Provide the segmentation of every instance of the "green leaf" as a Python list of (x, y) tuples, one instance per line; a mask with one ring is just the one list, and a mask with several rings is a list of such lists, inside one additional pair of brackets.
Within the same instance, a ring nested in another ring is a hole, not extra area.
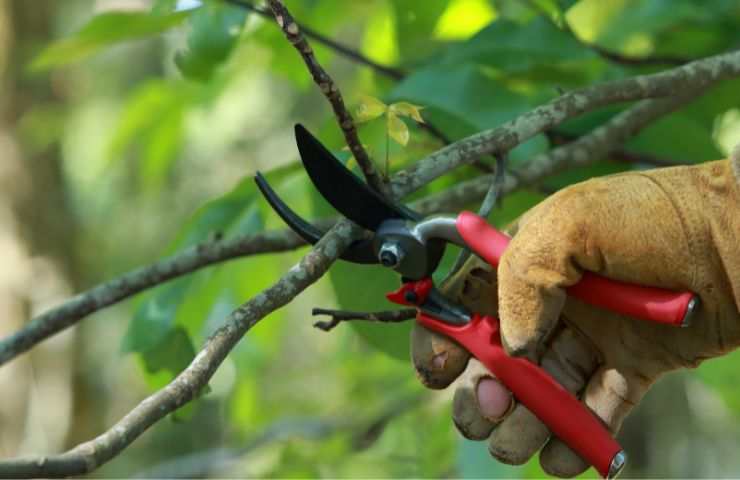
[(159, 34), (179, 25), (189, 16), (190, 12), (180, 12), (164, 15), (156, 15), (151, 13), (131, 12), (108, 12), (96, 16), (77, 32), (68, 38), (57, 41), (48, 47), (31, 62), (30, 67), (34, 72), (68, 64), (82, 60), (98, 52), (104, 48), (118, 43), (150, 37)]
[(466, 42), (451, 48), (441, 61), (447, 63), (462, 64), (472, 62), (489, 66), (508, 73), (517, 73), (546, 65), (551, 68), (556, 68), (577, 70), (584, 68), (583, 62), (598, 59), (597, 55), (574, 39), (566, 32), (557, 28), (550, 20), (538, 17), (524, 25), (505, 19), (497, 20)]
[(677, 112), (660, 120), (644, 129), (627, 144), (629, 148), (641, 152), (650, 153), (679, 161), (691, 161), (696, 162), (712, 160), (722, 158), (722, 155), (712, 137), (712, 125), (698, 121), (684, 112)]
[(557, 25), (562, 28), (565, 24), (564, 12), (563, 11), (557, 0), (532, 0), (532, 4), (542, 13), (546, 15)]
[(402, 146), (407, 146), (410, 136), (409, 129), (405, 123), (394, 113), (389, 111), (387, 115), (388, 122), (387, 126), (389, 136)]
[(154, 0), (151, 10), (153, 14), (167, 14), (173, 12), (176, 8), (179, 0)]
[(390, 105), (389, 109), (391, 112), (400, 116), (406, 116), (411, 118), (417, 122), (424, 123), (424, 121), (421, 115), (421, 110), (425, 107), (423, 107), (406, 102), (397, 102), (391, 105)]
[(356, 121), (359, 123), (363, 123), (374, 119), (385, 113), (388, 108), (386, 104), (374, 97), (368, 96), (363, 96), (361, 99), (356, 111)]
[(432, 53), (439, 44), (432, 40), (439, 18), (446, 11), (449, 0), (428, 0), (422, 3), (403, 0), (393, 0), (392, 5), (395, 21), (395, 31), (399, 50), (403, 60), (420, 58)]
[[(393, 90), (390, 95), (391, 100), (406, 100), (444, 111), (456, 118), (452, 126), (454, 130), (469, 134), (482, 130), (496, 127), (531, 109), (534, 101), (526, 96), (513, 90), (490, 75), (481, 67), (471, 64), (464, 64), (452, 69), (442, 66), (429, 67), (418, 71), (408, 77)], [(547, 146), (543, 136), (538, 136), (521, 145), (511, 152), (511, 159), (517, 161), (529, 158), (545, 150)], [(465, 125), (470, 125), (470, 129), (460, 128)]]
[(187, 105), (183, 102), (183, 98), (178, 100), (168, 109), (159, 114), (159, 120), (148, 133), (146, 137), (146, 143), (141, 160), (140, 174), (145, 188), (151, 189), (161, 186), (166, 178), (174, 161), (183, 148), (185, 129), (185, 118)]
[[(340, 261), (333, 264), (329, 273), (340, 309), (363, 311), (374, 311), (396, 309), (400, 307), (386, 300), (385, 295), (396, 288), (399, 284), (399, 278), (396, 273), (378, 266), (363, 266)], [(400, 323), (351, 322), (353, 328), (369, 343), (374, 347), (402, 361), (408, 361), (409, 355), (409, 337), (411, 326), (411, 321)]]
[(718, 393), (729, 409), (736, 415), (740, 416), (740, 392), (736, 387), (740, 381), (740, 369), (737, 367), (740, 362), (740, 351), (736, 351), (721, 357), (718, 357), (702, 363), (695, 371), (699, 378)]
[(194, 12), (189, 20), (190, 30), (187, 41), (187, 49), (176, 54), (175, 63), (183, 75), (187, 78), (200, 81), (208, 81), (217, 69), (226, 61), (236, 45), (242, 31), (247, 15), (246, 10), (235, 6), (212, 3), (208, 3)]
[(591, 178), (608, 175), (632, 169), (632, 165), (626, 162), (618, 162), (603, 160), (585, 167), (572, 168), (565, 171), (548, 177), (542, 182), (546, 187), (556, 190), (566, 187), (569, 185), (587, 180)]
[(472, 64), (463, 64), (454, 69), (441, 66), (434, 66), (419, 70), (409, 76), (392, 91), (390, 97), (393, 101), (404, 100), (428, 106), (433, 106), (464, 119), (478, 129), (492, 128), (505, 122), (530, 109), (530, 100), (523, 95), (515, 92), (483, 71), (480, 67)]
[[(190, 338), (199, 334), (209, 317), (209, 312), (215, 308), (223, 291), (222, 285), (213, 289), (209, 282), (217, 277), (211, 268), (159, 286), (145, 295), (137, 308), (122, 342), (122, 351), (140, 353), (146, 365), (155, 366), (163, 364), (158, 352), (162, 343), (180, 329)], [(167, 250), (169, 252), (182, 249), (204, 240), (242, 233), (261, 231), (263, 224), (260, 209), (255, 202), (258, 194), (252, 178), (247, 178), (229, 193), (208, 203), (199, 209)], [(153, 366), (148, 372), (171, 376), (172, 370), (167, 369), (159, 373)]]
[(185, 122), (191, 106), (199, 97), (200, 93), (197, 86), (181, 81), (152, 80), (137, 88), (124, 105), (119, 122), (107, 149), (109, 161), (124, 160), (126, 151), (130, 149), (138, 152), (137, 172), (144, 188), (159, 187), (167, 177), (185, 142)]
[(181, 328), (174, 328), (158, 342), (151, 347), (142, 358), (144, 366), (149, 373), (154, 374), (162, 372), (167, 373), (157, 377), (153, 376), (149, 379), (157, 378), (162, 380), (154, 382), (153, 388), (160, 388), (166, 384), (170, 379), (178, 374), (186, 368), (195, 356), (195, 349), (191, 340), (187, 333)]
[(457, 450), (457, 471), (455, 476), (466, 479), (487, 479), (506, 478), (513, 479), (522, 477), (522, 472), (520, 467), (507, 465), (498, 461), (490, 456), (487, 446), (487, 442), (473, 441), (460, 437)]

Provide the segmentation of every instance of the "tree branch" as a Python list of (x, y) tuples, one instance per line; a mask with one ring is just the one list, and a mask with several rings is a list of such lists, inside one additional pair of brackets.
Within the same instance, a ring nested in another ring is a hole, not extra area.
[[(210, 265), (236, 258), (264, 253), (283, 252), (301, 247), (306, 243), (289, 228), (250, 235), (240, 235), (232, 239), (214, 238), (186, 249), (171, 256), (160, 260), (149, 266), (139, 268), (112, 280), (98, 285), (87, 291), (79, 294), (58, 307), (52, 309), (34, 318), (20, 330), (0, 341), (0, 366), (47, 338), (71, 326), (85, 316), (121, 301), (147, 289)], [(322, 222), (322, 226), (327, 228), (335, 222)]]
[[(568, 168), (585, 166), (595, 163), (621, 147), (626, 141), (651, 123), (701, 95), (706, 89), (700, 89), (678, 97), (656, 100), (645, 100), (616, 116), (590, 133), (546, 153), (540, 154), (512, 173), (506, 174), (501, 187), (501, 194), (505, 195), (519, 188), (532, 185), (551, 175)], [(416, 204), (416, 208), (439, 210), (442, 205), (453, 206), (457, 209), (463, 209), (471, 198), (480, 198), (486, 194), (493, 180), (493, 175), (486, 175), (475, 179), (460, 183), (440, 194), (423, 199)]]
[(622, 65), (633, 66), (665, 66), (665, 65), (680, 66), (693, 60), (689, 58), (665, 55), (653, 55), (641, 57), (628, 56), (607, 49), (597, 45), (584, 42), (578, 39), (580, 43), (596, 52), (600, 56), (608, 60)]
[(354, 121), (350, 113), (347, 109), (340, 91), (333, 80), (318, 62), (311, 47), (306, 40), (297, 24), (290, 13), (280, 0), (268, 0), (269, 5), (279, 26), (280, 26), (286, 37), (299, 53), (303, 59), (315, 82), (331, 104), (348, 146), (361, 169), (369, 185), (379, 193), (388, 196), (389, 191), (360, 141)]
[(415, 318), (416, 314), (416, 309), (405, 309), (376, 312), (360, 312), (354, 311), (332, 310), (320, 308), (314, 308), (311, 314), (315, 316), (322, 315), (332, 316), (331, 321), (318, 321), (314, 323), (314, 327), (327, 332), (338, 326), (340, 322), (347, 321), (358, 320), (375, 322), (390, 323), (398, 323)]
[(664, 72), (608, 82), (567, 93), (542, 106), (523, 114), (499, 127), (478, 133), (456, 142), (428, 156), (411, 167), (395, 176), (391, 186), (397, 199), (414, 191), (424, 184), (463, 164), (469, 164), (484, 155), (508, 151), (539, 133), (546, 131), (575, 116), (610, 104), (651, 98), (668, 97), (703, 88), (725, 79), (740, 75), (740, 51), (734, 51), (693, 62)]
[(276, 283), (251, 299), (229, 315), (224, 324), (206, 342), (191, 364), (169, 384), (144, 400), (105, 433), (62, 454), (39, 457), (12, 459), (0, 462), (0, 478), (51, 477), (78, 476), (91, 472), (117, 455), (146, 430), (162, 418), (190, 401), (200, 393), (228, 353), (247, 332), (263, 317), (288, 303), (298, 294), (321, 277), (331, 264), (362, 230), (346, 220), (340, 220), (308, 254)]
[[(610, 158), (629, 163), (641, 163), (656, 167), (668, 167), (692, 164), (685, 160), (670, 159), (649, 154), (627, 150), (623, 148), (618, 148), (610, 152)], [(553, 146), (560, 146), (574, 141), (580, 138), (578, 135), (573, 135), (559, 131), (552, 130), (544, 132), (548, 139), (549, 143)]]

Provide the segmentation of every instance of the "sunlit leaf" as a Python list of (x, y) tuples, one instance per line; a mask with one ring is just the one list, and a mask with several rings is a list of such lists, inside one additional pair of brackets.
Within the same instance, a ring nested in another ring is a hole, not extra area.
[[(215, 271), (208, 269), (196, 274), (189, 275), (161, 285), (147, 293), (140, 303), (122, 341), (122, 351), (127, 352), (135, 352), (142, 355), (147, 365), (159, 365), (157, 347), (162, 342), (180, 330), (190, 338), (199, 333), (208, 318), (208, 313), (213, 307), (213, 303), (223, 289), (208, 294), (207, 284), (213, 277)], [(263, 226), (259, 210), (254, 203), (258, 194), (252, 179), (246, 179), (233, 190), (222, 197), (208, 203), (198, 210), (169, 248), (169, 252), (176, 251), (204, 240), (226, 237), (231, 234), (259, 231)], [(190, 301), (203, 301), (203, 315), (194, 320), (186, 314), (198, 311)], [(151, 367), (150, 374), (171, 376), (172, 369), (163, 369), (162, 373)], [(155, 355), (154, 361), (149, 360), (150, 355)]]
[(518, 73), (545, 66), (551, 68), (570, 69), (578, 71), (584, 70), (582, 75), (590, 72), (589, 61), (598, 61), (598, 56), (590, 49), (582, 45), (567, 32), (559, 29), (548, 19), (538, 17), (522, 25), (506, 19), (497, 20), (469, 40), (450, 49), (441, 61), (456, 64), (475, 63), (489, 66), (507, 73)]
[(368, 96), (363, 96), (361, 99), (356, 111), (356, 119), (359, 123), (370, 121), (384, 114), (388, 108), (386, 104), (374, 97)]
[(495, 12), (487, 0), (452, 0), (438, 22), (434, 33), (435, 37), (443, 39), (460, 39), (467, 38), (474, 34), (490, 23), (495, 17)]
[(393, 112), (389, 111), (387, 116), (388, 120), (388, 133), (395, 141), (404, 146), (407, 146), (410, 136), (408, 126)]
[(127, 158), (125, 154), (130, 150), (139, 154), (135, 156), (138, 178), (143, 186), (149, 188), (163, 185), (185, 143), (185, 122), (190, 108), (199, 96), (197, 87), (182, 81), (172, 81), (154, 80), (139, 86), (125, 103), (118, 124), (108, 145), (107, 154), (109, 161), (119, 161)]
[(454, 69), (434, 66), (418, 70), (409, 76), (394, 89), (389, 97), (393, 100), (405, 100), (431, 107), (433, 106), (458, 116), (480, 129), (491, 128), (511, 119), (527, 110), (533, 104), (527, 97), (512, 90), (494, 78), (488, 75), (478, 66), (471, 64), (463, 64)]
[(441, 43), (434, 38), (434, 33), (440, 17), (448, 7), (449, 0), (427, 0), (423, 2), (411, 2), (407, 0), (391, 0), (395, 21), (395, 33), (401, 57), (404, 62), (413, 59), (424, 58), (439, 48)]
[(159, 34), (179, 25), (189, 16), (190, 12), (180, 12), (163, 15), (156, 15), (151, 13), (131, 12), (108, 12), (98, 15), (92, 19), (76, 33), (49, 46), (36, 57), (31, 64), (30, 68), (37, 71), (68, 64), (79, 61), (96, 53), (104, 48), (118, 43), (150, 37)]
[(740, 380), (740, 372), (737, 367), (740, 363), (740, 351), (736, 351), (723, 357), (714, 359), (710, 361), (703, 363), (696, 370), (696, 374), (703, 382), (714, 390), (722, 399), (730, 410), (736, 415), (740, 417), (740, 392), (735, 388)]
[(425, 123), (421, 115), (421, 111), (424, 107), (412, 104), (408, 102), (397, 102), (390, 105), (389, 110), (394, 113), (400, 116), (406, 116), (410, 117), (416, 121), (420, 123)]
[(565, 20), (564, 16), (563, 11), (557, 0), (532, 0), (532, 4), (549, 17), (559, 26), (562, 28), (565, 24)]

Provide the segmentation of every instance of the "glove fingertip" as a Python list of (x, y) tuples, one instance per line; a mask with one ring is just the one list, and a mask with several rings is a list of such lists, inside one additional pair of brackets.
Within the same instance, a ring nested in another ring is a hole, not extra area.
[(469, 353), (453, 341), (442, 335), (415, 324), (411, 334), (411, 356), (418, 377), (422, 384), (431, 389), (443, 389), (450, 385), (466, 368), (470, 357)]
[(562, 478), (572, 478), (584, 472), (589, 468), (589, 464), (587, 463), (563, 442), (556, 438), (552, 438), (542, 449), (539, 456), (539, 462), (544, 471), (550, 475)]

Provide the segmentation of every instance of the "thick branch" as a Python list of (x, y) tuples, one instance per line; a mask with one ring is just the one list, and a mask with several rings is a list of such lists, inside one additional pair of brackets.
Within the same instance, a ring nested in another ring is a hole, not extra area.
[(205, 386), (225, 357), (248, 330), (266, 315), (290, 302), (293, 298), (323, 275), (331, 264), (361, 231), (346, 220), (342, 220), (294, 267), (275, 284), (253, 298), (233, 312), (226, 320), (224, 325), (210, 337), (191, 364), (170, 383), (162, 389), (145, 399), (107, 432), (62, 454), (40, 457), (12, 459), (0, 462), (0, 477), (10, 478), (79, 476), (91, 472), (118, 454), (153, 424), (193, 399)]
[(536, 135), (552, 128), (569, 119), (586, 112), (611, 104), (650, 98), (669, 97), (709, 86), (718, 81), (740, 75), (740, 50), (692, 62), (664, 72), (608, 82), (565, 94), (540, 107), (534, 109), (497, 128), (481, 132), (454, 143), (428, 156), (410, 168), (396, 175), (392, 183), (394, 194), (400, 198), (414, 191), (432, 180), (461, 165), (471, 163), (482, 156), (499, 152), (506, 152)]
[[(700, 95), (705, 90), (697, 90), (680, 97), (656, 100), (646, 100), (623, 112), (592, 132), (574, 141), (537, 156), (520, 168), (505, 177), (500, 190), (500, 194), (506, 194), (524, 186), (532, 185), (551, 175), (568, 168), (588, 166), (605, 158), (613, 151), (619, 150), (625, 142), (654, 121), (687, 103)], [(454, 206), (456, 210), (464, 208), (472, 198), (482, 198), (489, 190), (494, 175), (487, 175), (458, 184), (442, 193), (422, 200), (417, 203), (417, 208), (440, 211), (443, 206)]]
[(315, 82), (331, 104), (348, 145), (370, 186), (382, 194), (388, 194), (388, 190), (360, 141), (354, 121), (346, 107), (341, 93), (333, 80), (318, 62), (311, 47), (306, 40), (297, 24), (290, 13), (280, 0), (268, 0), (269, 5), (279, 25), (287, 38), (300, 54), (303, 59)]
[[(0, 341), (0, 366), (16, 356), (28, 350), (41, 341), (76, 323), (80, 319), (89, 314), (121, 301), (149, 288), (213, 264), (240, 257), (264, 253), (281, 252), (296, 249), (306, 243), (288, 228), (251, 235), (241, 235), (231, 239), (215, 238), (186, 249), (149, 266), (139, 268), (77, 295), (65, 303), (34, 318), (20, 330)], [(323, 222), (326, 228), (333, 223)]]

